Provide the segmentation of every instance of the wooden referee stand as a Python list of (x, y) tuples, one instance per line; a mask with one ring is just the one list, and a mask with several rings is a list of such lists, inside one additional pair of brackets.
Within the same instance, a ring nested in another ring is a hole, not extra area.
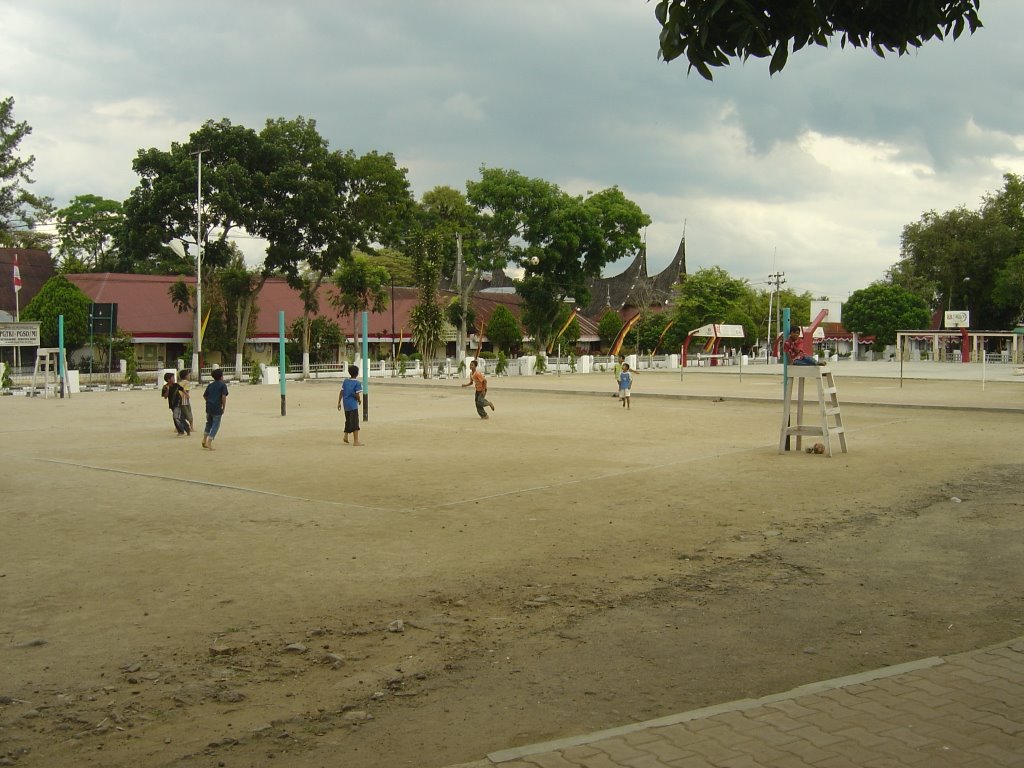
[[(803, 437), (821, 437), (827, 456), (832, 457), (832, 438), (838, 436), (842, 452), (847, 453), (845, 431), (832, 370), (826, 366), (789, 364), (785, 366), (784, 403), (779, 442), (779, 454), (790, 448), (790, 438), (795, 438), (795, 450), (801, 451)], [(804, 354), (810, 353), (814, 332), (828, 316), (831, 322), (841, 322), (841, 302), (811, 302), (812, 321), (810, 327), (802, 332), (800, 346)], [(814, 384), (818, 404), (811, 422), (804, 422), (804, 408), (805, 386), (809, 378)], [(784, 311), (786, 335), (790, 333), (790, 309)], [(793, 393), (795, 382), (797, 392), (794, 424)]]
[[(842, 452), (847, 453), (845, 430), (832, 371), (828, 367), (789, 365), (785, 387), (784, 404), (779, 443), (779, 454), (787, 450), (789, 438), (795, 437), (795, 450), (801, 451), (803, 437), (821, 437), (825, 447), (825, 455), (832, 457), (832, 437), (838, 437)], [(805, 384), (809, 379), (814, 382), (818, 406), (815, 410), (812, 422), (804, 422)], [(795, 382), (797, 391), (795, 414), (795, 423), (791, 423), (793, 413), (793, 392)]]
[(68, 392), (66, 379), (67, 375), (67, 361), (60, 348), (43, 348), (38, 348), (32, 379), (31, 388), (34, 394), (37, 377), (41, 372), (43, 377), (43, 393), (44, 399), (48, 397), (52, 386), (55, 397), (59, 394), (56, 387), (61, 386), (60, 376), (62, 371), (65, 379), (63, 385)]

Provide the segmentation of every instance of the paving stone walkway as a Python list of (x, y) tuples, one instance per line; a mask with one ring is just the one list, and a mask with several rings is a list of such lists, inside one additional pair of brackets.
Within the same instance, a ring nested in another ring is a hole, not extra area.
[(1024, 636), (1007, 643), (944, 658), (935, 657), (814, 684), (757, 699), (741, 700), (581, 736), (499, 751), (460, 768), (786, 768), (1012, 768), (1024, 766)]

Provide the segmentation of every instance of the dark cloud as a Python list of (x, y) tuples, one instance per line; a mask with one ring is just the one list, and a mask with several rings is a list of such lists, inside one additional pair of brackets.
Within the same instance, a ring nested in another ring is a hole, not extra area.
[(691, 266), (716, 265), (757, 281), (778, 268), (789, 273), (790, 286), (841, 297), (877, 278), (897, 259), (900, 229), (926, 210), (976, 204), (983, 193), (1000, 188), (1003, 171), (1024, 171), (1024, 140), (1018, 124), (1024, 95), (1016, 32), (1024, 21), (1024, 6), (1014, 3), (985, 4), (985, 27), (976, 37), (929, 45), (910, 57), (879, 59), (865, 50), (814, 49), (796, 54), (782, 73), (769, 78), (766, 60), (753, 60), (720, 70), (713, 84), (656, 58), (657, 28), (650, 2), (610, 0), (378, 3), (354, 2), (284, 4), (267, 0), (96, 3), (0, 0), (0, 23), (7, 36), (0, 77), (16, 100), (16, 117), (32, 125), (38, 187), (61, 202), (87, 191), (123, 199), (135, 182), (129, 165), (137, 149), (183, 140), (205, 120), (225, 118), (257, 128), (268, 118), (303, 116), (314, 119), (333, 148), (390, 151), (406, 167), (418, 195), (439, 183), (461, 188), (483, 165), (511, 168), (552, 181), (577, 194), (617, 184), (655, 218), (647, 233), (653, 269), (672, 257), (685, 221)]

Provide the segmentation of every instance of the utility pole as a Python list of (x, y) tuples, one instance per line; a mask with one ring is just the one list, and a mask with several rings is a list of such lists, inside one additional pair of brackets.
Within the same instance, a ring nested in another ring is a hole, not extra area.
[[(769, 285), (773, 286), (773, 294), (775, 298), (776, 326), (776, 334), (782, 334), (781, 315), (781, 285), (786, 284), (785, 273), (779, 272), (768, 275), (768, 281)], [(769, 314), (769, 345), (772, 345), (774, 340), (771, 333), (771, 308)]]
[(456, 364), (460, 364), (465, 360), (466, 354), (465, 350), (467, 329), (466, 316), (467, 308), (464, 304), (465, 300), (463, 294), (463, 267), (462, 236), (460, 232), (456, 232), (456, 286), (460, 304), (460, 318), (457, 336)]

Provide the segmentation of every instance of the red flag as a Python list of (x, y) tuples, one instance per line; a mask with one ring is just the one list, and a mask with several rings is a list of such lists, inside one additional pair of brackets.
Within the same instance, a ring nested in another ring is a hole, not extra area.
[(16, 252), (13, 257), (14, 260), (13, 265), (13, 286), (16, 293), (20, 291), (22, 286), (22, 281), (18, 264), (18, 258)]

